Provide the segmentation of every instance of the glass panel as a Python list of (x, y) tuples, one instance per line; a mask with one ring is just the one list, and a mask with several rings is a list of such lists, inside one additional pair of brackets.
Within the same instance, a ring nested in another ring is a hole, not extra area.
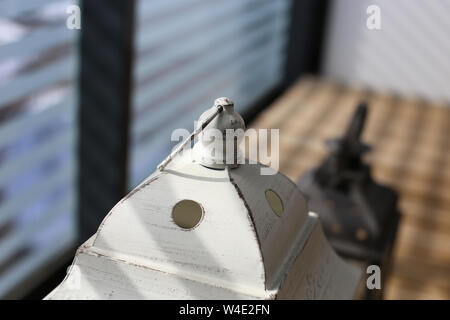
[(42, 0), (28, 1), (0, 0), (0, 297), (7, 295), (37, 269), (73, 244), (76, 233), (75, 205), (76, 197), (75, 177), (76, 173), (75, 145), (77, 132), (75, 119), (77, 102), (75, 77), (78, 63), (76, 46), (79, 31), (66, 28), (67, 7), (78, 2)]
[(156, 169), (156, 165), (169, 153), (174, 144), (170, 142), (171, 132), (177, 128), (193, 129), (193, 123), (205, 109), (210, 107), (217, 96), (229, 96), (234, 101), (238, 113), (242, 111), (277, 85), (283, 75), (290, 0), (229, 0), (225, 1), (185, 0), (175, 2), (162, 0), (150, 1), (139, 0), (136, 6), (135, 58), (133, 68), (132, 114), (128, 188), (134, 187), (149, 174)]

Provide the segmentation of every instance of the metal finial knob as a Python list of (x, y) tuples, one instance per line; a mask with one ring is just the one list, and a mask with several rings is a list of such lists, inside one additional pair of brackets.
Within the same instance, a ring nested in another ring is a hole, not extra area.
[[(232, 100), (226, 97), (222, 97), (215, 100), (215, 106), (219, 105), (223, 107), (223, 112), (219, 113), (205, 128), (203, 132), (199, 135), (199, 140), (194, 147), (194, 156), (197, 162), (207, 167), (217, 169), (222, 169), (226, 167), (236, 167), (242, 158), (242, 154), (239, 149), (238, 145), (244, 133), (245, 125), (243, 118), (234, 110), (234, 104)], [(199, 124), (203, 123), (205, 119), (214, 111), (214, 107), (202, 113), (199, 119)]]
[(221, 98), (217, 98), (214, 103), (215, 106), (220, 105), (224, 107), (226, 109), (224, 110), (229, 110), (231, 107), (234, 111), (234, 102), (230, 99), (226, 97), (219, 97)]

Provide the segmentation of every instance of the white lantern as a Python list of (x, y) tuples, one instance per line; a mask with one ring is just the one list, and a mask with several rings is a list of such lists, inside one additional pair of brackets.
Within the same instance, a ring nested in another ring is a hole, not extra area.
[[(105, 218), (94, 235), (79, 248), (67, 276), (59, 286), (48, 295), (46, 299), (328, 299), (349, 299), (353, 297), (360, 277), (360, 271), (339, 258), (327, 242), (316, 214), (308, 212), (306, 200), (295, 184), (282, 174), (260, 175), (261, 164), (223, 164), (230, 154), (216, 154), (208, 159), (209, 144), (198, 141), (194, 150), (196, 160), (191, 161), (187, 154), (178, 161), (171, 161), (163, 170), (155, 172), (119, 202)], [(223, 98), (215, 103), (224, 106), (204, 129), (203, 134), (211, 129), (244, 128), (242, 118), (236, 114), (229, 99)], [(202, 120), (214, 111), (210, 110)]]

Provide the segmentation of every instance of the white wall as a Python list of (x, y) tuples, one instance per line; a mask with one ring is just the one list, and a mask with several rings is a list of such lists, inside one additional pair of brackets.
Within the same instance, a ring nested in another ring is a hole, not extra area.
[[(325, 75), (347, 82), (361, 84), (377, 90), (392, 91), (402, 94), (412, 95), (435, 100), (450, 102), (450, 0), (331, 0), (330, 16), (326, 41), (324, 59), (322, 65), (322, 70)], [(381, 30), (369, 30), (366, 25), (366, 21), (369, 16), (366, 12), (368, 6), (373, 4), (379, 6), (381, 10)]]

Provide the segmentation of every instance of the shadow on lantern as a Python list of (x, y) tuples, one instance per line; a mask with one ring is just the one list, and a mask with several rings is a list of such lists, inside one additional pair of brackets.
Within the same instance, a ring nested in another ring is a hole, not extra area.
[[(120, 258), (112, 263), (108, 263), (107, 271), (111, 281), (117, 281), (121, 292), (117, 296), (115, 292), (105, 292), (105, 288), (100, 282), (86, 278), (89, 282), (88, 286), (95, 291), (100, 298), (124, 299), (121, 293), (128, 291), (125, 298), (138, 299), (148, 298), (167, 299), (174, 297), (183, 297), (189, 299), (209, 299), (213, 298), (234, 299), (251, 296), (251, 294), (243, 294), (223, 288), (243, 287), (235, 277), (229, 262), (225, 259), (239, 250), (239, 246), (243, 250), (250, 245), (238, 242), (235, 234), (220, 232), (221, 225), (206, 222), (209, 213), (214, 210), (213, 201), (206, 201), (212, 189), (219, 189), (218, 185), (230, 181), (221, 177), (205, 177), (173, 169), (167, 169), (147, 179), (137, 187), (116, 205), (102, 222), (95, 241), (95, 247), (112, 251)], [(207, 185), (203, 190), (186, 191), (199, 183)], [(130, 264), (137, 268), (130, 277)], [(198, 228), (211, 228), (205, 232), (197, 232)], [(139, 279), (139, 267), (146, 275)], [(222, 289), (211, 293), (212, 287), (223, 287)], [(122, 215), (129, 226), (124, 228), (124, 220), (119, 221)], [(146, 281), (150, 278), (157, 279), (150, 283)], [(153, 272), (152, 278), (147, 276)], [(183, 216), (180, 220), (179, 213)], [(234, 229), (233, 225), (228, 229)], [(120, 237), (120, 242), (116, 241)]]

